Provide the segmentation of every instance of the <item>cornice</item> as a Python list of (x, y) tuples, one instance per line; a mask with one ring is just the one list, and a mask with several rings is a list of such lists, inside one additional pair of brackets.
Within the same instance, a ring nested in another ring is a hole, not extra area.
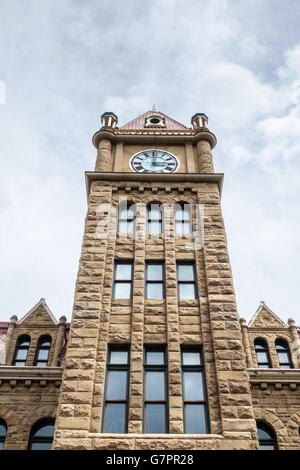
[(33, 367), (27, 366), (23, 367), (13, 366), (8, 366), (0, 365), (0, 380), (36, 380), (59, 381), (62, 379), (62, 375), (63, 367)]
[(91, 183), (95, 181), (112, 181), (120, 183), (135, 182), (139, 184), (146, 182), (152, 183), (156, 182), (181, 183), (179, 182), (198, 183), (214, 183), (218, 184), (220, 195), (221, 197), (223, 184), (224, 174), (220, 173), (203, 174), (193, 173), (174, 173), (164, 174), (160, 173), (158, 174), (152, 173), (106, 172), (85, 172), (87, 196), (87, 199), (89, 196)]
[(250, 378), (250, 383), (292, 383), (300, 383), (300, 369), (284, 369), (286, 370), (278, 369), (264, 369), (252, 368), (248, 370)]
[(168, 143), (177, 144), (188, 142), (196, 143), (201, 140), (204, 140), (209, 142), (212, 149), (216, 146), (217, 140), (215, 135), (205, 127), (194, 130), (149, 130), (145, 129), (141, 130), (122, 130), (105, 126), (95, 133), (92, 138), (93, 145), (98, 149), (99, 142), (103, 139), (107, 139), (113, 142), (134, 143), (139, 143), (143, 144), (150, 143), (159, 145)]

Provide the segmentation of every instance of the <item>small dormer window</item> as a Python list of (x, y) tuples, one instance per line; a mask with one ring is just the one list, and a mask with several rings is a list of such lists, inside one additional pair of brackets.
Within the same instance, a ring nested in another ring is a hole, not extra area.
[(153, 115), (148, 117), (145, 119), (145, 127), (165, 127), (165, 119), (157, 115)]

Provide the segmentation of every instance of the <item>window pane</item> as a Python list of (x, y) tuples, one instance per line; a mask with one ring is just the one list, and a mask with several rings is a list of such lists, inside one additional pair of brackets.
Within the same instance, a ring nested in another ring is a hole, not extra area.
[(161, 299), (164, 297), (163, 294), (163, 284), (159, 284), (155, 283), (155, 284), (148, 283), (147, 286), (147, 298), (150, 299)]
[(116, 283), (115, 286), (115, 293), (114, 297), (117, 299), (129, 299), (131, 296), (131, 283)]
[(5, 426), (0, 424), (0, 437), (6, 436), (6, 430)]
[(164, 365), (165, 361), (165, 355), (163, 351), (147, 351), (146, 354), (146, 361), (148, 365)]
[(275, 450), (275, 446), (272, 444), (260, 444), (260, 450)]
[(258, 428), (257, 433), (258, 431), (258, 438), (261, 440), (268, 439), (266, 440), (271, 439), (272, 439), (272, 436), (266, 431), (264, 429)]
[(278, 358), (280, 363), (289, 363), (289, 355), (287, 353), (283, 352), (278, 352)]
[(203, 382), (202, 373), (200, 372), (184, 372), (184, 400), (187, 401), (200, 401), (204, 400), (203, 387)]
[(120, 221), (119, 224), (119, 232), (122, 233), (131, 233), (129, 229), (128, 231), (128, 225), (126, 221)]
[(165, 415), (166, 413), (166, 409), (164, 404), (147, 404), (145, 412), (146, 428), (145, 433), (166, 433), (166, 419)]
[(266, 353), (264, 352), (257, 352), (257, 358), (258, 362), (263, 362), (268, 363), (268, 357)]
[(161, 226), (160, 222), (149, 222), (148, 227), (148, 232), (151, 234), (160, 234), (162, 232), (161, 227)]
[(195, 289), (194, 284), (179, 284), (179, 298), (182, 299), (195, 299)]
[(128, 351), (123, 351), (111, 350), (110, 353), (110, 359), (109, 363), (112, 364), (127, 364), (128, 362)]
[(255, 343), (255, 349), (257, 350), (266, 349), (266, 345), (265, 345), (262, 343)]
[(162, 215), (160, 210), (159, 209), (159, 205), (151, 205), (151, 209), (149, 211), (149, 217), (148, 215), (149, 220), (160, 220)]
[(182, 219), (185, 220), (190, 220), (191, 218), (191, 206), (187, 204), (184, 204), (183, 209), (181, 215), (182, 215)]
[(281, 350), (282, 351), (286, 351), (288, 349), (287, 346), (282, 343), (276, 343), (276, 349), (277, 351)]
[(17, 352), (16, 359), (20, 360), (22, 359), (26, 359), (28, 351), (27, 349), (23, 350), (25, 349), (19, 349)]
[(25, 366), (26, 364), (26, 362), (24, 361), (16, 361), (15, 364), (16, 366), (21, 367)]
[(4, 442), (0, 442), (0, 450), (3, 450), (4, 444)]
[(165, 373), (162, 371), (147, 371), (146, 374), (146, 400), (149, 401), (154, 401), (165, 400)]
[(38, 359), (41, 360), (46, 360), (48, 359), (49, 351), (50, 350), (39, 350), (38, 353)]
[(185, 407), (185, 427), (186, 433), (193, 434), (203, 434), (207, 433), (206, 425), (205, 410), (204, 405), (187, 404)]
[(18, 346), (26, 347), (29, 346), (30, 342), (29, 341), (25, 339), (26, 340), (21, 340), (18, 344)]
[(54, 433), (54, 426), (52, 425), (46, 425), (39, 429), (34, 435), (36, 437), (53, 437)]
[(116, 280), (130, 280), (131, 278), (132, 269), (132, 265), (130, 264), (116, 264), (116, 268), (115, 277)]
[(109, 371), (107, 378), (108, 382), (107, 389), (107, 397), (106, 395), (107, 400), (125, 400), (127, 392), (127, 371)]
[(194, 267), (193, 265), (183, 264), (179, 264), (178, 267), (178, 280), (181, 281), (193, 281), (194, 279)]
[(104, 431), (106, 433), (125, 433), (125, 418), (126, 404), (120, 404), (108, 403), (106, 406), (105, 420)]
[(198, 352), (187, 351), (189, 352), (184, 352), (182, 353), (182, 357), (183, 365), (199, 365), (201, 364), (201, 360), (200, 353)]
[(175, 225), (175, 230), (176, 234), (180, 234), (180, 235), (184, 233), (183, 225), (182, 222), (176, 222)]
[(35, 443), (33, 442), (31, 445), (31, 450), (51, 450), (52, 444), (52, 442), (50, 443), (45, 442)]
[(191, 226), (190, 222), (184, 222), (183, 227), (183, 234), (187, 234), (191, 233)]
[(268, 364), (262, 364), (258, 363), (258, 367), (263, 369), (268, 368), (270, 368), (270, 365)]
[(292, 368), (289, 364), (287, 365), (280, 364), (280, 368), (283, 369), (288, 369)]
[(148, 264), (147, 267), (147, 280), (162, 280), (163, 276), (163, 269), (161, 264)]

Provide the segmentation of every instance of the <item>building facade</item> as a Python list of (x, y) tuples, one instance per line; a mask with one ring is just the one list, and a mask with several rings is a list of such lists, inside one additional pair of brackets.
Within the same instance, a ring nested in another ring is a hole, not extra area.
[(299, 331), (291, 318), (287, 325), (262, 302), (249, 325), (238, 316), (221, 207), (222, 175), (214, 172), (212, 150), (216, 144), (216, 136), (209, 130), (207, 117), (201, 113), (194, 114), (190, 128), (153, 109), (119, 128), (115, 113), (103, 113), (100, 130), (92, 138), (97, 151), (95, 171), (86, 173), (88, 206), (76, 287), (71, 326), (63, 316), (58, 323), (43, 299), (20, 320), (13, 316), (8, 324), (0, 324), (3, 345), (0, 372), (0, 445), (5, 449), (24, 449), (28, 448), (128, 450), (159, 449), (300, 449), (300, 352)]

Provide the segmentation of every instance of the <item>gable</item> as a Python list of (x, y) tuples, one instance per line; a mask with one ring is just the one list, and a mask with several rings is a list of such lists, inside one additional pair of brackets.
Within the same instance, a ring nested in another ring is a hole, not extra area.
[(264, 302), (261, 302), (259, 307), (251, 321), (249, 323), (249, 327), (254, 328), (288, 328), (288, 326), (273, 312), (266, 306)]
[(33, 326), (50, 326), (57, 325), (57, 322), (55, 318), (46, 303), (44, 298), (42, 298), (25, 316), (18, 321), (17, 325), (22, 327)]
[(147, 117), (155, 116), (160, 117), (164, 120), (165, 126), (160, 129), (173, 130), (187, 130), (188, 128), (184, 125), (166, 115), (165, 114), (155, 110), (150, 110), (145, 113), (139, 116), (131, 121), (120, 127), (120, 129), (140, 129), (138, 130), (145, 129), (153, 129), (151, 130), (158, 128), (155, 126), (151, 127), (145, 125)]

